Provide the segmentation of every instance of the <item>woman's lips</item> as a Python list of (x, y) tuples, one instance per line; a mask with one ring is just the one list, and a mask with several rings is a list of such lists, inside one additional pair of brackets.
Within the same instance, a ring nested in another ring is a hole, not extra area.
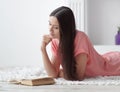
[(54, 36), (54, 34), (50, 33), (50, 36)]

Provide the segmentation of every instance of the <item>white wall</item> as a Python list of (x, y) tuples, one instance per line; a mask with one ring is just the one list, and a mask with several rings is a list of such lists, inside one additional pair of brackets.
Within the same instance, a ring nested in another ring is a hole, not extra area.
[[(57, 7), (62, 5), (66, 5), (68, 0), (42, 0), (44, 1), (38, 0), (0, 0), (0, 67), (3, 66), (13, 66), (30, 65), (37, 66), (35, 65), (43, 66), (40, 50), (40, 45), (41, 39), (43, 34), (48, 33), (48, 21), (49, 13)], [(119, 13), (120, 7), (120, 0), (85, 0), (86, 7), (87, 5), (86, 9), (88, 12), (84, 14), (88, 14), (87, 15), (85, 19), (87, 21), (85, 25), (86, 30), (85, 31), (87, 30), (91, 40), (96, 44), (114, 44), (114, 36), (117, 30), (117, 26), (120, 25), (120, 11)], [(104, 15), (103, 13), (105, 13), (105, 17)], [(113, 20), (108, 20), (111, 19)]]
[(18, 66), (25, 65), (32, 66), (30, 65), (37, 66), (35, 65), (43, 66), (40, 51), (40, 45), (41, 39), (43, 34), (48, 33), (48, 17), (50, 12), (54, 9), (59, 6), (64, 5), (63, 2), (64, 4), (63, 0), (0, 0), (0, 66), (4, 67), (5, 66)]
[(117, 32), (117, 27), (120, 26), (120, 0), (86, 0), (85, 4), (88, 4), (84, 6), (86, 6), (86, 11), (87, 9), (86, 14), (87, 14), (86, 19), (86, 29), (88, 33), (88, 35), (93, 43), (94, 44), (110, 45), (114, 45), (115, 43), (115, 36)]

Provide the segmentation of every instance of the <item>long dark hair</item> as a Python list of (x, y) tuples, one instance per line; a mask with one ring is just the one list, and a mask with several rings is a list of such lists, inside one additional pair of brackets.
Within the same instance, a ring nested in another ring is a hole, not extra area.
[(76, 66), (75, 68), (76, 64), (74, 54), (74, 41), (76, 33), (76, 31), (75, 20), (74, 15), (71, 9), (67, 7), (63, 6), (62, 6), (58, 8), (53, 11), (50, 15), (51, 16), (55, 16), (57, 19), (59, 23), (60, 31), (60, 38), (59, 47), (58, 54), (62, 56), (62, 63), (64, 75), (65, 78), (69, 80), (76, 80)]

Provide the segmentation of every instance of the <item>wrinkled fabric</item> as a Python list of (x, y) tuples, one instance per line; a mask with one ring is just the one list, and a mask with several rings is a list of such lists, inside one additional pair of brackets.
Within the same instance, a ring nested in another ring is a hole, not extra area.
[[(100, 55), (102, 54), (100, 54), (96, 51), (91, 43), (91, 42), (88, 37), (85, 33), (81, 31), (77, 31), (77, 33), (75, 39), (74, 46), (75, 44), (74, 55), (75, 56), (76, 56), (80, 54), (80, 53), (84, 53), (87, 54), (88, 58), (87, 64), (86, 67), (85, 75), (88, 77), (103, 76), (107, 76), (111, 75), (112, 76), (116, 75), (120, 75), (120, 52), (115, 51), (113, 52), (108, 52), (104, 54)], [(61, 57), (57, 55), (57, 53), (59, 42), (57, 39), (53, 39), (51, 43), (51, 47), (53, 54), (57, 59), (57, 62), (61, 62)]]

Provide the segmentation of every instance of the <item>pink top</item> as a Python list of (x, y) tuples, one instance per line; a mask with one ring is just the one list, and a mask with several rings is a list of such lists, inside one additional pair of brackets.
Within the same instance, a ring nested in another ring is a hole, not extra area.
[[(101, 55), (97, 52), (96, 51), (93, 47), (93, 46), (90, 41), (88, 37), (85, 33), (81, 31), (77, 31), (76, 37), (75, 40), (75, 48), (74, 55), (76, 56), (81, 53), (83, 53), (87, 54), (89, 59), (87, 63), (86, 68), (85, 75), (88, 77), (102, 76), (113, 75), (120, 75), (120, 52), (112, 52), (106, 53), (102, 55)], [(56, 62), (61, 62), (61, 60), (59, 56), (57, 56), (57, 50), (59, 42), (57, 39), (53, 39), (51, 44), (52, 48), (53, 55), (57, 58), (58, 61)]]

